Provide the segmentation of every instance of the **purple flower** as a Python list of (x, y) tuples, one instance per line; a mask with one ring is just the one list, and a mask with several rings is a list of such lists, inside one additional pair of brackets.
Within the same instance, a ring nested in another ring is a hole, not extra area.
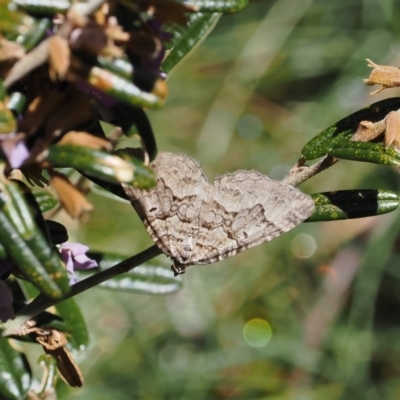
[(0, 280), (0, 318), (3, 323), (10, 319), (11, 319), (15, 318), (15, 314), (12, 305), (13, 301), (13, 297), (12, 292), (8, 285), (2, 280)]
[(0, 146), (10, 165), (13, 169), (18, 168), (22, 165), (24, 161), (28, 158), (30, 154), (28, 149), (26, 146), (25, 142), (22, 138), (18, 138), (15, 134), (9, 133), (11, 134), (0, 134)]
[(70, 285), (71, 285), (77, 282), (74, 272), (75, 269), (84, 270), (98, 267), (98, 263), (96, 261), (89, 258), (85, 253), (90, 249), (83, 244), (77, 243), (66, 242), (61, 245), (61, 256), (66, 266), (67, 271), (70, 275)]

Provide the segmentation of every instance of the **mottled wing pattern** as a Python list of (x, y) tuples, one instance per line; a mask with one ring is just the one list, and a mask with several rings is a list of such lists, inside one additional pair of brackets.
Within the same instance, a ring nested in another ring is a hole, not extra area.
[[(209, 192), (211, 188), (199, 164), (193, 159), (180, 155), (164, 152), (159, 152), (156, 159), (152, 164), (157, 176), (157, 186), (150, 190), (142, 190), (129, 186), (124, 186), (125, 191), (129, 197), (131, 202), (144, 224), (151, 237), (164, 253), (175, 259), (184, 261), (190, 256), (185, 246), (187, 242), (192, 243), (195, 239), (199, 223), (199, 216), (205, 193)], [(189, 252), (193, 250), (193, 245)]]
[(155, 163), (155, 168), (158, 178), (158, 182), (163, 184), (169, 191), (168, 198), (164, 196), (164, 202), (169, 204), (163, 208), (169, 208), (169, 213), (161, 224), (164, 224), (169, 234), (168, 239), (169, 253), (173, 259), (175, 264), (187, 264), (191, 258), (196, 246), (200, 221), (201, 210), (212, 188), (200, 166), (195, 160), (184, 156), (165, 152), (160, 152)]
[(169, 195), (159, 182), (155, 188), (150, 190), (141, 190), (134, 187), (133, 186), (123, 185), (123, 187), (132, 204), (139, 216), (142, 220), (148, 232), (155, 243), (164, 253), (170, 256), (168, 239), (169, 235), (164, 223), (162, 223), (168, 215), (168, 210), (165, 210), (163, 204), (163, 198)]
[(293, 228), (310, 216), (314, 208), (314, 203), (310, 197), (293, 187), (271, 179), (257, 171), (238, 171), (215, 179), (211, 199), (206, 209), (202, 209), (202, 216), (196, 252), (190, 263), (197, 264), (205, 264), (227, 258), (254, 246), (270, 240)]
[(293, 187), (270, 179), (257, 171), (239, 171), (217, 178), (213, 187), (209, 184), (199, 164), (192, 159), (182, 155), (160, 152), (152, 165), (157, 175), (157, 187), (151, 190), (140, 190), (133, 187), (124, 187), (134, 207), (143, 221), (151, 237), (164, 253), (172, 258), (175, 272), (183, 273), (187, 266), (195, 264), (206, 264), (227, 258), (247, 249), (274, 238), (298, 225), (311, 215), (315, 205), (310, 197)]

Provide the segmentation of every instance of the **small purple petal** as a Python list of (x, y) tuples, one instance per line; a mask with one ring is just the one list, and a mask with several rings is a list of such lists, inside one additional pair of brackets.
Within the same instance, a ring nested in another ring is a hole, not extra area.
[(0, 136), (0, 145), (4, 153), (7, 158), (10, 165), (13, 169), (18, 168), (22, 165), (24, 161), (28, 158), (30, 154), (28, 149), (23, 139), (16, 139), (14, 134), (4, 134)]
[(85, 254), (89, 249), (89, 247), (79, 243), (66, 242), (61, 245), (62, 250), (66, 250), (70, 251), (73, 256), (76, 256), (81, 254)]
[(94, 260), (90, 259), (90, 258), (83, 254), (75, 256), (74, 261), (75, 259), (75, 268), (80, 270), (84, 270), (98, 267), (98, 263)]
[(10, 319), (11, 319), (15, 318), (15, 314), (13, 309), (12, 307), (13, 297), (11, 289), (8, 286), (4, 281), (0, 280), (0, 318), (3, 323)]
[(8, 158), (11, 167), (14, 168), (19, 168), (23, 163), (29, 156), (29, 151), (26, 146), (24, 141), (20, 140), (22, 141), (17, 142), (11, 154)]
[(66, 266), (67, 271), (70, 275), (70, 285), (76, 283), (77, 281), (74, 273), (75, 269), (80, 270), (89, 269), (98, 267), (98, 263), (96, 261), (89, 258), (85, 253), (90, 249), (83, 244), (77, 243), (66, 242), (61, 245), (61, 256)]

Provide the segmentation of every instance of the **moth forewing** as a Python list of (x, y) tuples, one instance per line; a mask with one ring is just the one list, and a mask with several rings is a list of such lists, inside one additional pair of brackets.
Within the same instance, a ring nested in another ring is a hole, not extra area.
[(214, 185), (209, 184), (199, 164), (194, 160), (185, 156), (160, 151), (153, 165), (157, 178), (157, 186), (149, 191), (126, 187), (126, 192), (152, 238), (161, 250), (173, 260), (172, 268), (176, 274), (184, 273), (188, 266), (196, 264), (208, 264), (224, 259), (276, 237), (300, 224), (312, 214), (314, 203), (310, 196), (289, 185), (273, 180), (257, 171), (238, 171), (224, 175), (216, 179)]

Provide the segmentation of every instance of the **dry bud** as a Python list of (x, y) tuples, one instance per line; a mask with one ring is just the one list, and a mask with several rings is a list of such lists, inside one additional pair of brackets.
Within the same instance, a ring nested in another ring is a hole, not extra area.
[(392, 88), (400, 86), (400, 69), (396, 67), (388, 66), (378, 65), (369, 59), (366, 59), (368, 63), (368, 66), (372, 67), (373, 69), (368, 78), (364, 80), (365, 84), (370, 86), (378, 84), (383, 86), (370, 94), (376, 94), (388, 88)]
[(396, 150), (400, 150), (400, 112), (396, 111), (392, 111), (382, 120), (374, 123), (370, 121), (361, 121), (358, 126), (357, 130), (350, 140), (355, 141), (361, 141), (368, 142), (373, 141), (379, 137), (379, 136), (383, 135), (383, 141), (386, 149), (387, 148), (392, 145)]

